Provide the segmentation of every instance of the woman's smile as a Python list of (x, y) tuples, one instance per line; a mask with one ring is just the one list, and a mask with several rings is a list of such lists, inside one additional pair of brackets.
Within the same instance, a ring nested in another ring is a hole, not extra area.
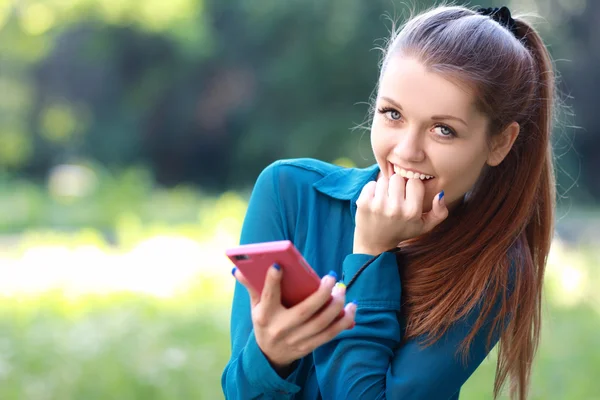
[(413, 169), (408, 169), (403, 168), (391, 163), (388, 163), (389, 168), (388, 169), (388, 178), (395, 174), (397, 174), (403, 177), (406, 185), (409, 179), (417, 179), (421, 180), (425, 184), (427, 184), (435, 179), (435, 176), (427, 174), (421, 171)]

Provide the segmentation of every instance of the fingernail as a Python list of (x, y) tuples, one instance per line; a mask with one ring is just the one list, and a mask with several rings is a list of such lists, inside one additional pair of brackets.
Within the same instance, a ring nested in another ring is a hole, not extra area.
[(237, 267), (233, 267), (233, 269), (231, 271), (232, 274), (235, 278), (235, 272), (237, 271)]
[(334, 295), (342, 292), (345, 291), (346, 287), (346, 285), (342, 282), (337, 282), (333, 288), (332, 290), (332, 294), (334, 294)]
[(282, 270), (281, 269), (281, 267), (277, 264), (273, 264), (273, 267), (278, 271)]
[(357, 300), (352, 300), (351, 304), (352, 302), (355, 306), (356, 305), (357, 308), (358, 304)]
[(439, 195), (439, 200), (441, 201), (444, 196), (445, 192), (444, 194), (444, 190), (442, 190)]
[(327, 274), (330, 276), (334, 277), (334, 278), (336, 282), (338, 278), (336, 272), (332, 270)]

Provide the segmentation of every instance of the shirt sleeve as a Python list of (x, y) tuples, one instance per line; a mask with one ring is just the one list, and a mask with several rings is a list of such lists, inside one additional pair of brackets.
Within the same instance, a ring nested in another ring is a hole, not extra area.
[[(272, 367), (258, 345), (254, 335), (249, 294), (244, 286), (236, 281), (232, 305), (230, 330), (231, 338), (231, 357), (222, 374), (221, 382), (223, 391), (226, 399), (267, 399), (274, 398), (281, 399), (292, 398), (294, 394), (300, 390), (299, 372), (303, 359), (297, 364), (293, 372), (285, 379), (281, 378)], [(240, 243), (245, 244), (287, 239), (283, 222), (278, 193), (278, 163), (273, 163), (262, 171), (257, 180), (250, 198), (243, 225)]]
[[(493, 336), (489, 349), (486, 345), (494, 316), (492, 311), (486, 322), (478, 332), (469, 348), (467, 362), (463, 362), (457, 351), (475, 323), (480, 311), (478, 306), (462, 320), (457, 322), (435, 343), (427, 347), (420, 347), (420, 337), (401, 344), (401, 329), (399, 320), (401, 285), (395, 253), (383, 253), (364, 270), (347, 292), (347, 299), (357, 299), (356, 326), (339, 334), (335, 339), (321, 346), (313, 352), (317, 377), (323, 398), (404, 399), (447, 399), (453, 396), (481, 363), (498, 340), (498, 333)], [(346, 281), (372, 256), (352, 253), (345, 258), (343, 266)]]

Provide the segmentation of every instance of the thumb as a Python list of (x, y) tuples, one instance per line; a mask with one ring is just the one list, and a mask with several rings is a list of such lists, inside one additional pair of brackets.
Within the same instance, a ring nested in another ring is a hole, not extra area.
[(260, 298), (260, 302), (264, 305), (262, 306), (272, 310), (277, 308), (281, 306), (281, 285), (282, 271), (280, 265), (274, 264), (267, 272), (262, 292)]
[(254, 288), (239, 269), (235, 268), (231, 271), (236, 280), (246, 288), (249, 294), (252, 308), (259, 303), (260, 299), (260, 295), (258, 291), (254, 289)]
[(447, 218), (449, 212), (445, 204), (444, 191), (442, 190), (438, 195), (434, 196), (432, 203), (432, 207), (431, 211), (425, 214), (424, 219), (424, 231), (427, 232), (431, 230), (440, 223)]

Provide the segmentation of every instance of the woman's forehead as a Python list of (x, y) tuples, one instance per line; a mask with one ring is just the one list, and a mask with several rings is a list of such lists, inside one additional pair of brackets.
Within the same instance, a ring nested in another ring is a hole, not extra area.
[(430, 114), (447, 114), (465, 117), (472, 117), (477, 111), (475, 105), (475, 98), (472, 91), (468, 90), (465, 85), (460, 85), (453, 80), (448, 79), (441, 74), (429, 71), (423, 64), (413, 58), (397, 56), (390, 59), (381, 77), (378, 96), (393, 100), (405, 109), (409, 109), (415, 112), (419, 111)]

